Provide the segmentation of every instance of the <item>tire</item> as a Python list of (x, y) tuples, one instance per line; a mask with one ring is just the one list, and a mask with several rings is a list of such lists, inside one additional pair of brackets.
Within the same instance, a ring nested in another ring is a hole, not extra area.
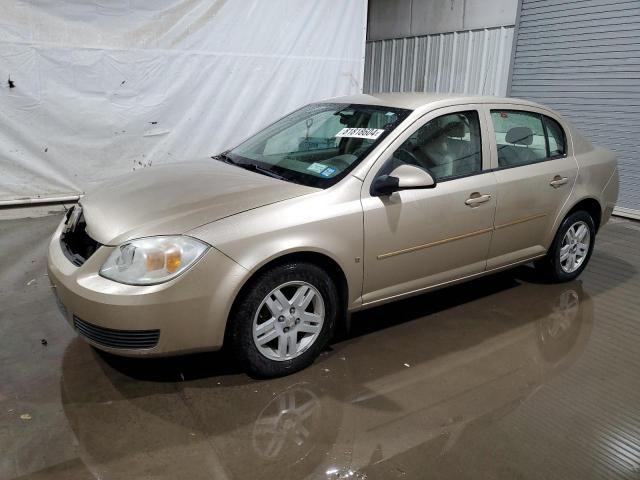
[(230, 334), (228, 338), (231, 350), (236, 358), (250, 375), (261, 378), (268, 378), (288, 375), (309, 366), (319, 355), (333, 335), (339, 311), (339, 296), (335, 285), (325, 271), (314, 264), (303, 262), (292, 262), (274, 266), (262, 272), (245, 287), (236, 301), (230, 317)]
[[(568, 215), (563, 221), (559, 228), (547, 254), (543, 259), (535, 263), (537, 269), (549, 280), (557, 283), (570, 281), (578, 277), (587, 266), (593, 250), (596, 234), (594, 221), (590, 214), (585, 211), (577, 211)], [(580, 246), (586, 243), (579, 241), (575, 246), (570, 239), (564, 239), (571, 228), (574, 235), (579, 227), (581, 229), (579, 235), (588, 240), (586, 248)], [(572, 261), (571, 255), (575, 255), (577, 261)], [(565, 256), (568, 251), (569, 259)], [(586, 232), (581, 228), (586, 228)], [(579, 252), (583, 252), (582, 257)]]

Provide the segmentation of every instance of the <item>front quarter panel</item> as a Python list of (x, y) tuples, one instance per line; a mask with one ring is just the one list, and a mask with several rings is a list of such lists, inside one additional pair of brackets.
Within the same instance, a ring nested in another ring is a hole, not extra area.
[(348, 307), (351, 311), (361, 306), (362, 281), (363, 223), (360, 198), (361, 180), (350, 176), (332, 188), (305, 196), (262, 207), (214, 222), (191, 231), (187, 234), (207, 242), (248, 270), (246, 281), (262, 266), (287, 254), (298, 252), (313, 252), (323, 254), (336, 262), (345, 274), (348, 287)]

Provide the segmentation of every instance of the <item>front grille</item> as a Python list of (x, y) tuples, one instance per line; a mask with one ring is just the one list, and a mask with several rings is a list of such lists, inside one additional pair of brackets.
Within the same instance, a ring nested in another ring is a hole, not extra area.
[[(90, 237), (86, 231), (86, 223), (84, 219), (84, 215), (80, 213), (79, 217), (75, 220), (76, 224), (64, 229), (60, 237), (60, 241), (63, 253), (74, 265), (79, 266), (83, 265), (86, 260), (102, 245)], [(73, 220), (73, 210), (80, 207), (77, 205), (67, 212), (65, 224), (66, 225)]]
[(87, 338), (100, 345), (112, 348), (125, 349), (147, 349), (155, 347), (158, 342), (160, 334), (160, 330), (118, 330), (101, 327), (91, 324), (75, 316), (73, 316), (74, 326), (78, 333)]

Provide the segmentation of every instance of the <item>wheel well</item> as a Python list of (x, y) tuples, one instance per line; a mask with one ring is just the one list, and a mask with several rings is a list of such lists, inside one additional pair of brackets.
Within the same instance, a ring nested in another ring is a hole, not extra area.
[(231, 312), (233, 312), (237, 299), (241, 297), (246, 288), (250, 287), (252, 280), (264, 271), (274, 266), (294, 262), (305, 262), (313, 264), (323, 269), (334, 281), (341, 301), (339, 317), (345, 314), (348, 302), (348, 285), (345, 274), (337, 262), (328, 256), (321, 253), (306, 251), (304, 252), (294, 252), (275, 258), (262, 266), (247, 279), (234, 300)]
[(590, 214), (594, 221), (596, 233), (598, 230), (600, 225), (602, 212), (600, 204), (597, 200), (590, 198), (579, 201), (567, 214), (567, 216), (577, 211), (583, 210)]

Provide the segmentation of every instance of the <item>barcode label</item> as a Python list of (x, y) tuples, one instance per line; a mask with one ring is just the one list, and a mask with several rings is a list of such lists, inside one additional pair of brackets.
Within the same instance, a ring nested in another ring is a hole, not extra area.
[(383, 129), (365, 128), (344, 128), (338, 132), (334, 137), (340, 137), (359, 138), (375, 140), (385, 131)]

